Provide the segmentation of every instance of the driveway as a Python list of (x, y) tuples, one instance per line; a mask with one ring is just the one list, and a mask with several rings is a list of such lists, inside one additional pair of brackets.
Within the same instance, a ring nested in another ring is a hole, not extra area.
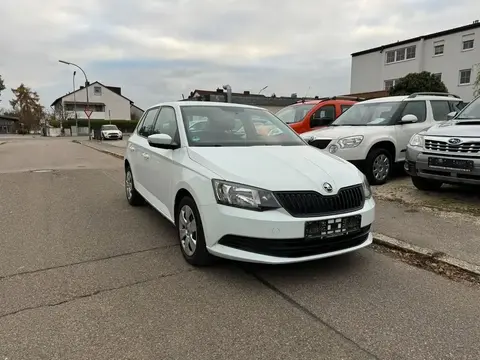
[(16, 141), (0, 146), (0, 246), (0, 359), (188, 359), (479, 359), (480, 353), (477, 340), (480, 336), (480, 288), (452, 281), (368, 249), (352, 254), (307, 264), (275, 267), (243, 264), (223, 261), (211, 268), (195, 269), (186, 264), (181, 255), (173, 227), (148, 207), (130, 208), (124, 199), (122, 161), (65, 139)]

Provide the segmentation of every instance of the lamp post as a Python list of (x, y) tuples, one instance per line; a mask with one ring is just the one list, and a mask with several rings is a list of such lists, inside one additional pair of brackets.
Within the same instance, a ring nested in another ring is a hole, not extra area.
[[(85, 86), (86, 96), (87, 108), (89, 111), (89, 99), (88, 88), (89, 84), (87, 76), (84, 70), (79, 66), (73, 63), (61, 60), (58, 60), (59, 62), (64, 64), (69, 65), (76, 67), (81, 70), (85, 78)], [(89, 140), (91, 140), (91, 128), (90, 117), (88, 117), (88, 124)]]
[(74, 108), (74, 112), (76, 128), (77, 137), (79, 132), (78, 127), (78, 119), (76, 107), (76, 97), (75, 93), (76, 89), (75, 82), (76, 71), (74, 71), (73, 74), (73, 92)]
[(261, 89), (260, 90), (258, 93), (259, 94), (261, 94), (261, 92), (268, 88), (268, 85), (266, 86)]

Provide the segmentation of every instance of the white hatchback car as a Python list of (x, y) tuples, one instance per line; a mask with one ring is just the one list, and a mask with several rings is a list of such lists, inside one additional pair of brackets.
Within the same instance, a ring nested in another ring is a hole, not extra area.
[(345, 253), (365, 247), (372, 242), (371, 226), (374, 220), (375, 203), (365, 176), (348, 162), (309, 146), (287, 125), (265, 109), (237, 104), (206, 102), (182, 102), (157, 104), (146, 111), (133, 134), (129, 137), (125, 158), (125, 184), (127, 201), (132, 205), (140, 205), (145, 200), (176, 226), (183, 255), (188, 262), (194, 265), (207, 265), (214, 256), (243, 261), (274, 264), (307, 261)]

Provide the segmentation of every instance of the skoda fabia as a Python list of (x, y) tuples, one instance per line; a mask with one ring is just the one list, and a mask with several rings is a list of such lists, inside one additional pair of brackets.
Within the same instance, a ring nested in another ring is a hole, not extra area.
[(129, 138), (125, 156), (125, 188), (128, 202), (134, 206), (147, 202), (176, 226), (181, 250), (185, 260), (194, 265), (208, 265), (215, 256), (242, 261), (275, 264), (308, 261), (355, 251), (372, 243), (371, 227), (374, 220), (375, 205), (368, 182), (358, 169), (346, 161), (309, 145), (288, 126), (267, 110), (257, 107), (226, 103), (184, 101), (159, 104), (148, 109)]

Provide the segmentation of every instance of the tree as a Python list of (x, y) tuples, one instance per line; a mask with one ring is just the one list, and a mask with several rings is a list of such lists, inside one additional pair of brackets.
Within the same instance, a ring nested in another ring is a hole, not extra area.
[[(0, 76), (0, 94), (1, 96), (1, 92), (4, 90), (5, 90), (4, 80), (3, 79), (1, 75)], [(0, 101), (1, 103), (1, 98)]]
[(408, 95), (417, 92), (448, 92), (448, 90), (444, 83), (435, 75), (429, 72), (424, 71), (419, 73), (410, 73), (396, 81), (395, 86), (390, 89), (389, 94), (390, 96), (401, 95)]
[(20, 123), (27, 131), (38, 127), (41, 121), (44, 117), (44, 107), (40, 103), (40, 99), (38, 94), (22, 83), (19, 87), (11, 90), (15, 98), (10, 101), (10, 104), (18, 117)]
[(74, 118), (74, 113), (76, 112), (72, 111), (70, 112), (66, 110), (65, 106), (62, 104), (58, 104), (55, 108), (54, 116), (55, 120), (61, 124), (67, 122), (69, 120)]

